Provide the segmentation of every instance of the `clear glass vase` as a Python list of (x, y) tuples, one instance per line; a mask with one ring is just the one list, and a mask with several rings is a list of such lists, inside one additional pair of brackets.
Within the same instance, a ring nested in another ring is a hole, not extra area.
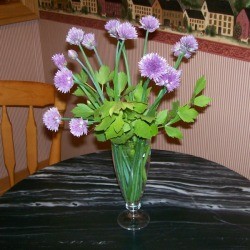
[(148, 170), (149, 170), (151, 150), (151, 144), (150, 140), (142, 139), (134, 136), (125, 143), (123, 144), (116, 144), (112, 143), (112, 152), (113, 162), (119, 186), (122, 194), (126, 203), (126, 210), (120, 213), (117, 220), (119, 225), (124, 228), (128, 230), (138, 230), (143, 228), (147, 226), (150, 220), (149, 215), (144, 211), (140, 209), (141, 205), (141, 198), (143, 194), (147, 179)]

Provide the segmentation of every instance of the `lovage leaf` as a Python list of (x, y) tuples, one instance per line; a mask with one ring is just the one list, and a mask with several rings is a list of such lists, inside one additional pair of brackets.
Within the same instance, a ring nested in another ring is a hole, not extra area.
[(114, 123), (113, 123), (115, 131), (118, 133), (121, 131), (124, 125), (124, 122), (122, 118), (122, 112), (120, 112), (119, 116), (115, 119)]
[(115, 118), (115, 117), (106, 116), (101, 122), (102, 123), (98, 124), (95, 128), (95, 131), (103, 131), (107, 130), (108, 127), (114, 122)]
[(138, 84), (135, 89), (134, 92), (134, 97), (135, 101), (140, 102), (141, 102), (142, 97), (144, 89), (143, 88), (141, 84)]
[(85, 94), (81, 88), (80, 87), (76, 87), (78, 88), (73, 92), (74, 95), (78, 97), (83, 96), (85, 96)]
[(206, 84), (206, 80), (204, 76), (203, 76), (197, 80), (194, 90), (194, 96), (196, 96), (205, 88)]
[(191, 123), (189, 122), (194, 122), (194, 118), (195, 120), (198, 114), (198, 112), (194, 109), (189, 107), (191, 106), (187, 105), (186, 106), (180, 107), (178, 111), (178, 114), (182, 121), (183, 120), (184, 122)]
[(94, 111), (89, 107), (85, 104), (81, 103), (83, 104), (79, 103), (81, 104), (77, 104), (77, 105), (72, 111), (72, 112), (76, 118), (77, 117), (87, 118), (94, 114)]
[(86, 83), (88, 79), (88, 76), (84, 70), (81, 70), (80, 75), (80, 80), (84, 83)]
[(99, 83), (103, 85), (104, 84), (109, 81), (110, 71), (109, 67), (105, 65), (102, 65), (99, 70), (99, 72), (96, 72), (96, 78)]
[(135, 103), (134, 104), (134, 111), (141, 114), (142, 113), (146, 110), (147, 106), (146, 104), (139, 102)]
[(127, 82), (127, 75), (123, 72), (119, 72), (118, 75), (118, 89), (119, 95), (122, 93), (126, 86)]
[(177, 128), (169, 126), (166, 125), (165, 128), (165, 130), (168, 136), (173, 138), (182, 139), (183, 137), (183, 135), (181, 131)]
[(135, 131), (134, 131), (137, 136), (147, 139), (151, 138), (150, 127), (147, 123), (139, 119), (135, 121), (134, 126)]
[(195, 106), (204, 107), (208, 105), (208, 104), (211, 100), (212, 99), (208, 97), (203, 95), (201, 95), (199, 96), (194, 99), (194, 104)]
[(160, 111), (157, 115), (156, 119), (156, 123), (157, 125), (162, 124), (164, 124), (166, 121), (168, 113), (168, 110), (162, 110), (164, 111)]
[(123, 134), (123, 130), (120, 130), (120, 131), (118, 134), (115, 130), (114, 124), (110, 124), (112, 125), (105, 131), (106, 139), (108, 140), (110, 139), (115, 138), (122, 135)]
[(151, 137), (156, 136), (158, 133), (158, 129), (157, 125), (153, 124), (150, 126), (150, 129)]

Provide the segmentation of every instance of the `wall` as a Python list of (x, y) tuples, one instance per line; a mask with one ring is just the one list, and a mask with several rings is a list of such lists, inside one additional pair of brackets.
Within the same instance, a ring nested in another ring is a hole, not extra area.
[[(44, 81), (44, 72), (42, 59), (39, 29), (39, 20), (31, 21), (1, 26), (0, 27), (0, 80), (27, 80)], [(17, 157), (16, 162), (16, 171), (18, 171), (26, 166), (25, 155), (26, 154), (24, 140), (20, 139), (25, 136), (24, 126), (25, 127), (23, 116), (27, 117), (27, 110), (22, 108), (21, 109), (9, 110), (10, 119), (12, 123), (17, 124), (13, 132), (15, 140), (15, 149)], [(39, 160), (45, 159), (46, 156), (49, 150), (48, 139), (44, 133), (44, 129), (41, 123), (41, 111), (37, 111), (36, 115), (39, 135), (39, 144), (41, 147), (39, 154)], [(6, 171), (4, 167), (3, 160), (2, 148), (0, 148), (0, 177), (7, 175)], [(0, 122), (1, 120), (1, 109), (0, 111)], [(1, 144), (1, 134), (0, 136), (0, 146)]]
[[(207, 108), (205, 112), (199, 116), (197, 121), (194, 125), (183, 128), (184, 139), (180, 143), (175, 141), (170, 143), (163, 135), (159, 135), (153, 142), (153, 148), (177, 151), (195, 155), (217, 162), (230, 168), (250, 179), (249, 153), (249, 144), (250, 132), (249, 123), (250, 119), (249, 106), (250, 87), (249, 82), (250, 63), (245, 62), (211, 54), (199, 51), (189, 62), (181, 65), (183, 72), (182, 85), (180, 89), (166, 98), (162, 108), (167, 108), (172, 100), (179, 98), (184, 103), (191, 95), (194, 83), (201, 75), (205, 75), (207, 79), (207, 87), (204, 93), (213, 98), (211, 105)], [(56, 53), (61, 52), (65, 52), (65, 56), (69, 47), (65, 42), (65, 37), (71, 25), (45, 20), (40, 20), (40, 30), (45, 77), (46, 81), (52, 82), (55, 68), (51, 61), (51, 56)], [(99, 147), (94, 144), (94, 140), (91, 135), (73, 142), (72, 136), (66, 131), (64, 135), (63, 152), (63, 157), (67, 158), (73, 155), (94, 151)], [(98, 50), (102, 58), (105, 58), (105, 63), (112, 65), (114, 54), (115, 41), (109, 39), (105, 32), (89, 28), (85, 28), (85, 32), (94, 32), (99, 42), (98, 46)], [(154, 51), (167, 58), (170, 64), (174, 63), (171, 54), (171, 46), (163, 43), (150, 42), (149, 47), (149, 51)], [(136, 77), (137, 63), (141, 55), (142, 41), (140, 38), (136, 44), (137, 50), (130, 49), (128, 53), (132, 68), (134, 77)], [(67, 114), (70, 115), (70, 110), (75, 99), (71, 99)], [(107, 44), (113, 41), (112, 45), (107, 48)]]

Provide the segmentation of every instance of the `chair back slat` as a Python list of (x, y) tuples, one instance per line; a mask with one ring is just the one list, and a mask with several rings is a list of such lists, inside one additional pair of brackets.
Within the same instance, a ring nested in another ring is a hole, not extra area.
[(3, 148), (4, 163), (5, 163), (8, 173), (9, 176), (10, 186), (13, 186), (15, 182), (14, 173), (15, 166), (16, 164), (15, 159), (14, 144), (13, 137), (12, 126), (9, 119), (7, 112), (6, 106), (3, 106), (2, 109), (2, 113), (1, 132)]
[(36, 173), (38, 161), (38, 155), (37, 157), (38, 152), (37, 143), (37, 129), (35, 120), (34, 115), (33, 107), (31, 105), (29, 108), (28, 118), (26, 128), (26, 145), (27, 151), (26, 149), (27, 157), (27, 166), (30, 174)]

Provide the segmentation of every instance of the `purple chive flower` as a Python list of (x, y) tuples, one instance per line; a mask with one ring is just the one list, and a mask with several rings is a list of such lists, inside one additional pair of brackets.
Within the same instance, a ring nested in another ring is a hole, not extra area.
[(95, 35), (92, 33), (87, 33), (89, 34), (85, 34), (83, 38), (82, 45), (85, 47), (90, 50), (93, 50), (96, 45)]
[(114, 19), (109, 21), (104, 25), (106, 26), (104, 26), (106, 30), (107, 30), (111, 37), (117, 38), (118, 40), (118, 36), (117, 29), (120, 24), (120, 22), (121, 21), (117, 20)]
[(68, 57), (74, 60), (76, 60), (78, 57), (78, 55), (76, 51), (74, 50), (68, 50)]
[(158, 81), (161, 76), (167, 71), (167, 63), (165, 59), (161, 57), (156, 53), (150, 53), (143, 56), (139, 63), (139, 69), (141, 73), (141, 76), (147, 77), (152, 80), (157, 81)]
[(181, 70), (177, 70), (174, 68), (168, 65), (167, 66), (167, 72), (161, 76), (157, 82), (156, 81), (156, 85), (161, 86), (165, 86), (167, 89), (169, 93), (178, 87), (179, 87), (180, 83)]
[(136, 39), (138, 36), (137, 32), (135, 28), (132, 24), (128, 22), (125, 22), (121, 24), (117, 27), (118, 38), (121, 40), (134, 39)]
[(63, 68), (63, 69), (57, 71), (56, 75), (55, 73), (54, 82), (55, 86), (60, 92), (65, 93), (69, 92), (72, 87), (74, 84), (73, 78), (73, 74), (72, 71), (68, 70), (67, 68)]
[(81, 119), (83, 118), (72, 118), (69, 123), (70, 131), (73, 135), (79, 137), (83, 135), (83, 134), (87, 135), (88, 130), (87, 129), (87, 125), (88, 121), (86, 120)]
[(149, 32), (153, 32), (157, 29), (158, 29), (160, 24), (158, 19), (153, 16), (149, 15), (148, 16), (142, 17), (140, 20), (140, 24), (141, 24), (140, 28), (142, 28), (147, 31)]
[(81, 29), (77, 29), (79, 28), (72, 27), (69, 31), (66, 38), (66, 42), (70, 43), (72, 45), (80, 45), (81, 41), (82, 42), (84, 35), (84, 31)]
[(180, 41), (175, 44), (173, 48), (174, 56), (179, 56), (180, 54), (184, 54), (184, 57), (188, 59), (189, 58), (191, 57), (192, 53), (196, 53), (195, 52), (198, 48), (198, 44), (196, 39), (192, 35), (188, 35), (181, 38)]
[(52, 60), (56, 66), (57, 67), (60, 69), (64, 68), (67, 64), (66, 60), (63, 54), (56, 54), (52, 56)]
[(47, 111), (44, 113), (43, 118), (43, 122), (48, 129), (52, 131), (58, 131), (62, 116), (61, 118), (61, 116), (57, 108), (53, 107), (54, 108), (51, 108)]

